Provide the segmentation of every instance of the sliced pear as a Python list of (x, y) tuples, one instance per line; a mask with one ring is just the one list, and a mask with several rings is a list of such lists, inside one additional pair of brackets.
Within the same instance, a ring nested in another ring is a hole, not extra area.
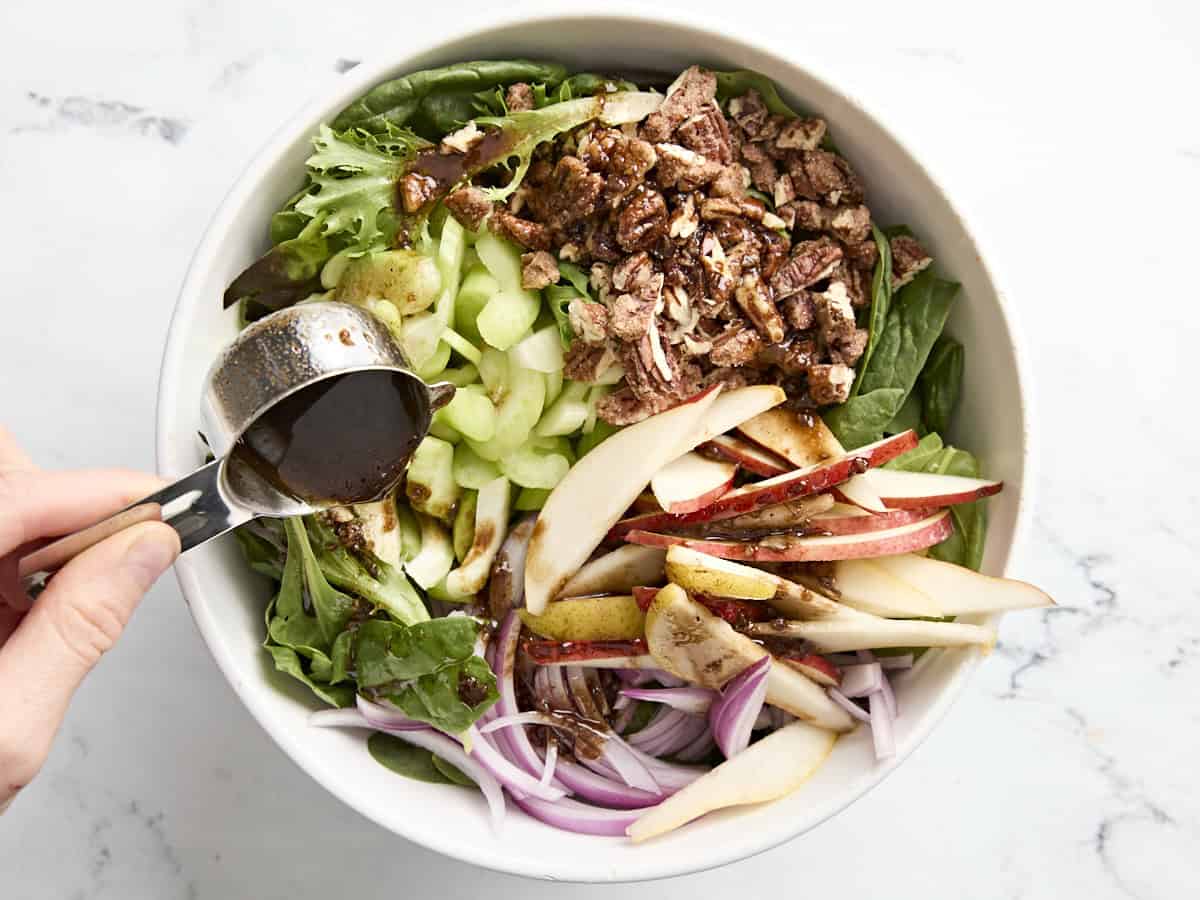
[(532, 631), (541, 636), (561, 641), (593, 641), (630, 640), (644, 636), (645, 614), (638, 606), (632, 595), (570, 598), (551, 602), (542, 614), (534, 615), (527, 610), (520, 610), (521, 621)]
[(883, 564), (887, 556), (874, 559), (845, 560), (833, 564), (832, 583), (838, 599), (843, 603), (861, 611), (884, 617), (905, 618), (920, 617), (941, 618), (949, 613), (934, 599), (895, 574)]
[(866, 649), (905, 647), (943, 647), (980, 646), (987, 652), (995, 645), (996, 633), (990, 628), (961, 623), (879, 618), (865, 613), (852, 613), (818, 621), (777, 621), (751, 624), (746, 630), (751, 635), (802, 638), (810, 642), (820, 652), (841, 652)]
[(626, 830), (633, 842), (641, 842), (673, 830), (711, 811), (733, 806), (770, 801), (786, 795), (801, 786), (826, 759), (834, 746), (836, 734), (801, 722), (794, 722), (761, 739), (733, 758), (726, 761), (646, 812)]
[[(912, 554), (904, 554), (869, 560), (898, 581), (927, 597), (943, 611), (942, 615), (957, 615), (1042, 607), (1055, 605), (1051, 597), (1033, 585), (1015, 580), (987, 576), (958, 565)], [(842, 567), (867, 560), (838, 563), (836, 579), (840, 590), (843, 578)]]
[(564, 585), (561, 592), (562, 596), (575, 597), (597, 594), (630, 592), (634, 587), (659, 584), (663, 581), (666, 552), (660, 548), (643, 547), (629, 544), (598, 557), (585, 564)]
[[(646, 639), (650, 654), (663, 669), (694, 684), (718, 690), (729, 680), (767, 653), (760, 645), (736, 631), (725, 621), (691, 599), (679, 585), (669, 584), (659, 592), (646, 615)], [(785, 666), (771, 666), (768, 676), (767, 702), (817, 726), (837, 731), (849, 731), (855, 724), (847, 713), (831, 701), (822, 688), (798, 672)]]

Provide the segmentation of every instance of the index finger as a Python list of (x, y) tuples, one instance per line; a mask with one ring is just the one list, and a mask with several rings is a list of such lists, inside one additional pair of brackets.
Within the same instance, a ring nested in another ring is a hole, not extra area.
[(11, 432), (0, 425), (0, 471), (11, 470), (29, 470), (35, 468), (33, 461), (29, 456), (20, 446)]

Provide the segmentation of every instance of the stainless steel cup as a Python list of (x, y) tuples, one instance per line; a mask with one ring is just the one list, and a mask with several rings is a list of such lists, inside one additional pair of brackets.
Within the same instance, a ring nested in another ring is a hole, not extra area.
[[(93, 526), (56, 541), (20, 560), (18, 573), (31, 597), (40, 593), (51, 574), (83, 550), (135, 523), (161, 519), (178, 531), (184, 552), (259, 516), (283, 517), (309, 514), (332, 505), (305, 502), (285, 494), (230, 452), (239, 439), (266, 411), (285, 398), (324, 379), (361, 371), (378, 370), (400, 373), (420, 386), (417, 396), (426, 398), (412, 431), (423, 436), (428, 431), (433, 413), (452, 398), (455, 388), (447, 382), (428, 386), (412, 371), (387, 327), (363, 308), (336, 302), (311, 302), (276, 312), (248, 326), (214, 363), (207, 376), (201, 400), (204, 435), (215, 459), (183, 478)], [(391, 449), (363, 447), (363, 452), (382, 455)]]

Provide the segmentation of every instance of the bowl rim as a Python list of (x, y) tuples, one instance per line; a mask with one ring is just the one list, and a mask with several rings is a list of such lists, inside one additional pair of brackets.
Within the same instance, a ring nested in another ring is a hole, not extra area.
[[(999, 570), (1007, 573), (1014, 551), (1022, 545), (1031, 526), (1037, 455), (1032, 427), (1033, 407), (1027, 348), (1015, 309), (1008, 303), (975, 231), (971, 229), (939, 179), (886, 114), (849, 95), (810, 60), (798, 61), (777, 41), (740, 23), (732, 24), (709, 12), (698, 13), (666, 8), (648, 14), (627, 3), (597, 12), (562, 12), (547, 3), (519, 9), (487, 13), (467, 29), (448, 24), (432, 27), (419, 44), (406, 47), (403, 54), (381, 55), (358, 65), (289, 115), (252, 156), (212, 214), (182, 280), (168, 329), (160, 370), (156, 414), (156, 461), (161, 473), (176, 441), (167, 428), (166, 411), (179, 395), (179, 362), (188, 345), (179, 323), (202, 298), (197, 286), (214, 262), (222, 234), (298, 133), (337, 97), (357, 97), (395, 70), (402, 59), (434, 53), (446, 45), (523, 24), (557, 22), (569, 27), (602, 20), (647, 27), (667, 26), (718, 35), (740, 44), (759, 58), (799, 70), (889, 135), (897, 148), (926, 176), (955, 225), (974, 252), (1008, 334), (1013, 361), (1021, 426), (1020, 455), (1021, 488), (1016, 499), (1013, 527)], [(228, 661), (208, 635), (218, 623), (191, 598), (203, 593), (196, 573), (184, 565), (175, 569), (184, 599), (214, 661), (247, 710), (289, 760), (350, 808), (385, 829), (419, 845), (462, 862), (525, 877), (581, 882), (619, 882), (652, 880), (697, 873), (755, 856), (793, 839), (828, 820), (874, 789), (928, 738), (958, 698), (983, 658), (981, 653), (966, 653), (935, 701), (929, 706), (908, 747), (888, 763), (877, 765), (860, 789), (825, 806), (816, 817), (801, 825), (762, 830), (758, 840), (729, 849), (716, 848), (701, 861), (647, 851), (636, 870), (615, 872), (580, 859), (533, 868), (497, 854), (457, 845), (434, 845), (420, 829), (400, 827), (347, 800), (335, 779), (324, 778), (290, 750), (290, 741), (270, 724), (260, 704), (233, 675)], [(1000, 615), (988, 619), (998, 625)]]

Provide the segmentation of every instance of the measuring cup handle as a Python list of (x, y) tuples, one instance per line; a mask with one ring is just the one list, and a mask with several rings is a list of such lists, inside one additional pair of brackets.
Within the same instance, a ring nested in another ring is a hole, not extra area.
[(227, 500), (220, 485), (221, 460), (217, 459), (175, 482), (90, 527), (64, 537), (22, 558), (18, 564), (18, 575), (24, 588), (32, 599), (42, 592), (52, 574), (86, 549), (127, 528), (148, 521), (163, 521), (178, 532), (183, 552), (222, 534), (255, 517), (252, 513)]

